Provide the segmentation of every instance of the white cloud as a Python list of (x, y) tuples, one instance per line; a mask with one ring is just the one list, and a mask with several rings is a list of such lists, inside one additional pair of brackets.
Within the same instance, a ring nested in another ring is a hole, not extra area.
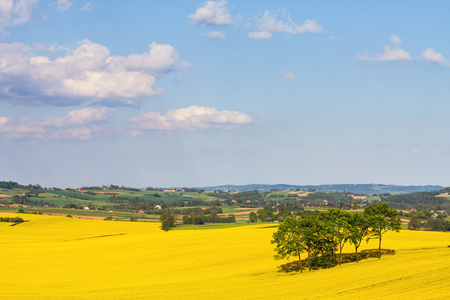
[(396, 35), (391, 35), (391, 43), (395, 46), (400, 47), (402, 42), (401, 41), (400, 37)]
[(28, 118), (22, 118), (18, 120), (5, 117), (0, 117), (0, 134), (8, 138), (25, 138), (48, 139), (70, 139), (87, 140), (108, 134), (108, 129), (97, 124), (110, 122), (113, 118), (113, 109), (105, 107), (98, 109), (88, 107), (82, 109), (71, 111), (64, 117), (49, 118), (42, 120), (35, 120)]
[(450, 67), (450, 63), (446, 61), (446, 60), (441, 53), (436, 52), (434, 49), (430, 48), (428, 49), (427, 49), (421, 54), (424, 59), (431, 62), (437, 63), (444, 66), (449, 67)]
[(135, 136), (141, 132), (139, 131), (152, 130), (201, 130), (214, 128), (219, 129), (232, 129), (239, 125), (247, 125), (252, 124), (253, 120), (249, 115), (236, 111), (218, 111), (214, 108), (209, 107), (192, 106), (185, 108), (168, 110), (165, 115), (152, 111), (127, 119), (130, 124), (130, 128)]
[(195, 13), (190, 15), (189, 18), (194, 22), (199, 24), (212, 25), (229, 25), (233, 23), (233, 19), (230, 13), (229, 13), (226, 0), (221, 0), (217, 1), (206, 1), (204, 5), (197, 9)]
[(62, 12), (67, 10), (71, 7), (73, 3), (69, 0), (57, 0), (56, 4), (57, 10)]
[(373, 61), (408, 61), (412, 60), (411, 56), (405, 50), (401, 49), (401, 41), (399, 37), (395, 35), (391, 35), (391, 41), (394, 45), (385, 45), (383, 54), (376, 54), (373, 56), (369, 56), (366, 52), (362, 55), (358, 54), (357, 58), (358, 60)]
[(283, 8), (277, 11), (270, 11), (266, 10), (263, 16), (255, 19), (255, 26), (259, 31), (266, 32), (277, 32), (290, 34), (311, 33), (318, 33), (322, 31), (322, 26), (315, 21), (307, 20), (301, 25), (294, 23), (286, 9)]
[(295, 80), (297, 79), (296, 75), (292, 72), (288, 71), (285, 71), (282, 75), (283, 77), (288, 79)]
[(93, 5), (92, 7), (91, 3), (88, 2), (88, 3), (81, 8), (81, 10), (84, 10), (89, 11), (93, 9)]
[(225, 32), (214, 31), (210, 31), (207, 33), (202, 35), (209, 37), (207, 38), (216, 39), (225, 39), (226, 37)]
[(158, 95), (164, 91), (155, 87), (156, 80), (175, 68), (178, 60), (178, 55), (173, 46), (155, 43), (151, 43), (149, 52), (138, 54), (133, 54), (126, 57), (122, 56), (112, 56), (108, 48), (84, 39), (78, 47), (66, 55), (52, 60), (48, 57), (31, 54), (31, 48), (20, 43), (0, 44), (0, 99), (15, 103), (35, 105), (45, 104), (60, 105), (78, 104), (88, 101), (100, 103), (108, 101), (110, 105), (119, 104), (137, 104), (145, 97)]
[(113, 109), (105, 107), (98, 109), (87, 107), (86, 108), (70, 111), (67, 115), (63, 117), (51, 118), (46, 119), (42, 124), (46, 126), (50, 126), (63, 127), (67, 126), (89, 124), (99, 122), (107, 122), (112, 121)]
[(261, 32), (251, 32), (247, 35), (251, 38), (256, 39), (271, 39), (273, 35), (272, 34), (271, 32), (263, 31)]
[(0, 3), (0, 33), (5, 27), (19, 25), (28, 22), (34, 5), (39, 0), (17, 0), (19, 1), (11, 0), (2, 0)]

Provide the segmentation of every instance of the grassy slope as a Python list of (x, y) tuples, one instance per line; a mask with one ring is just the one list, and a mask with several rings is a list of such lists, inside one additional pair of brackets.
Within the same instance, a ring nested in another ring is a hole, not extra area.
[[(327, 298), (430, 299), (450, 297), (448, 268), (450, 264), (450, 233), (405, 231), (386, 234), (382, 248), (396, 249), (396, 255), (347, 264), (331, 269), (302, 273), (279, 273), (276, 268), (287, 261), (273, 261), (273, 247), (270, 243), (271, 236), (275, 228), (265, 225), (252, 225), (209, 230), (182, 230), (162, 232), (155, 223), (112, 222), (37, 215), (26, 215), (29, 222), (12, 227), (0, 222), (0, 256), (9, 258), (0, 260), (0, 269), (6, 271), (0, 282), (0, 299), (107, 299), (141, 298), (156, 299), (197, 299), (202, 298), (229, 299), (316, 298)], [(363, 249), (377, 248), (376, 240), (364, 245)], [(349, 253), (353, 249), (349, 247), (345, 250)]]

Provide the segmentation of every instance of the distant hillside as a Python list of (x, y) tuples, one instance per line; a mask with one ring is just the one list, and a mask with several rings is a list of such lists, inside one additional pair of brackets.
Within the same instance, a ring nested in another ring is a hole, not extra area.
[(394, 195), (398, 194), (402, 194), (431, 191), (443, 189), (445, 187), (436, 185), (416, 186), (385, 185), (381, 184), (343, 184), (321, 185), (297, 185), (277, 184), (273, 185), (261, 184), (250, 184), (248, 185), (227, 185), (203, 187), (203, 189), (208, 191), (217, 190), (234, 190), (238, 191), (253, 190), (267, 191), (273, 189), (283, 190), (290, 189), (299, 189), (303, 190), (314, 189), (318, 191), (329, 192), (339, 192), (346, 191), (358, 194), (364, 194), (371, 195), (376, 194), (389, 193)]

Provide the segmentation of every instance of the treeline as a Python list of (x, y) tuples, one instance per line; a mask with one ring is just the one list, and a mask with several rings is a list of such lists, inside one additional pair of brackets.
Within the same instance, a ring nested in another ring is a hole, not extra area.
[(0, 222), (4, 222), (21, 223), (25, 221), (20, 217), (0, 217)]
[(108, 189), (112, 190), (116, 190), (133, 191), (141, 191), (140, 189), (136, 188), (127, 187), (123, 186), (114, 185), (110, 185)]
[(317, 191), (313, 193), (309, 193), (306, 197), (302, 197), (304, 201), (312, 202), (326, 200), (330, 203), (330, 202), (339, 203), (354, 203), (355, 199), (352, 197), (347, 195), (347, 194), (339, 192), (323, 192)]
[(37, 195), (32, 193), (33, 192), (26, 192), (25, 195), (15, 195), (11, 198), (11, 202), (14, 204), (18, 204), (25, 205), (41, 207), (48, 206), (52, 206), (49, 202), (41, 200), (37, 200), (33, 199), (33, 197), (37, 197)]
[(16, 182), (10, 181), (0, 181), (0, 188), (9, 189), (19, 188), (28, 189), (41, 190), (42, 188), (39, 184), (35, 185), (27, 185), (25, 186), (20, 184)]
[(408, 225), (408, 229), (413, 230), (418, 230), (422, 229), (434, 231), (450, 231), (450, 220), (447, 220), (448, 214), (444, 212), (425, 210), (421, 210), (417, 211), (414, 211), (409, 214), (410, 218)]
[(311, 272), (311, 268), (328, 268), (342, 263), (342, 250), (347, 241), (355, 247), (356, 259), (359, 262), (359, 257), (358, 250), (363, 240), (378, 239), (379, 241), (378, 257), (381, 258), (381, 245), (382, 235), (389, 230), (399, 231), (401, 223), (397, 211), (385, 203), (367, 206), (362, 214), (358, 212), (351, 214), (344, 210), (333, 208), (325, 212), (319, 212), (312, 214), (304, 214), (300, 217), (290, 216), (286, 217), (285, 222), (280, 223), (278, 230), (274, 233), (271, 242), (276, 245), (274, 259), (283, 259), (293, 256), (298, 256), (300, 271), (304, 271), (301, 256), (306, 251), (308, 268)]
[(234, 215), (229, 215), (225, 217), (224, 216), (212, 215), (194, 215), (190, 216), (186, 215), (182, 217), (182, 220), (183, 224), (204, 225), (202, 224), (211, 223), (235, 223), (236, 219)]
[(382, 194), (380, 197), (381, 201), (388, 203), (393, 207), (397, 209), (408, 209), (412, 207), (419, 209), (435, 208), (438, 204), (443, 209), (450, 209), (450, 201), (448, 201), (446, 197), (436, 197), (441, 194), (450, 192), (450, 188), (446, 188), (441, 190), (426, 192), (419, 192), (407, 194), (399, 195)]

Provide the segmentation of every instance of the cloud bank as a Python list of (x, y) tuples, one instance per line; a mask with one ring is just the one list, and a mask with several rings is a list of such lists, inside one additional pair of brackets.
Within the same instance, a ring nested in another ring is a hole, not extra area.
[(64, 139), (87, 140), (107, 135), (109, 134), (109, 129), (101, 125), (113, 121), (113, 109), (105, 107), (98, 109), (88, 107), (81, 109), (71, 111), (64, 117), (49, 118), (41, 120), (34, 120), (30, 118), (22, 118), (17, 120), (12, 118), (4, 117), (0, 117), (0, 135), (9, 138), (31, 138), (48, 140), (51, 139)]
[(65, 56), (52, 60), (48, 57), (35, 55), (33, 51), (38, 50), (20, 43), (0, 44), (0, 99), (14, 104), (33, 105), (78, 105), (85, 102), (104, 103), (111, 105), (134, 105), (140, 103), (145, 97), (156, 96), (164, 91), (156, 87), (156, 80), (175, 68), (178, 60), (178, 54), (172, 46), (164, 44), (152, 43), (148, 52), (140, 54), (133, 54), (126, 57), (111, 55), (109, 49), (86, 39), (79, 43), (78, 47), (70, 52)]
[(158, 112), (150, 111), (134, 117), (127, 119), (130, 127), (133, 131), (135, 135), (142, 131), (151, 130), (160, 130), (164, 131), (177, 130), (193, 130), (218, 129), (232, 129), (240, 125), (247, 125), (252, 124), (253, 120), (249, 115), (236, 111), (219, 111), (212, 107), (196, 106), (192, 106), (185, 108), (168, 110), (165, 115), (162, 115)]
[(28, 22), (34, 5), (39, 1), (37, 0), (20, 0), (16, 1), (12, 0), (2, 0), (0, 4), (0, 33), (6, 27), (19, 25)]

